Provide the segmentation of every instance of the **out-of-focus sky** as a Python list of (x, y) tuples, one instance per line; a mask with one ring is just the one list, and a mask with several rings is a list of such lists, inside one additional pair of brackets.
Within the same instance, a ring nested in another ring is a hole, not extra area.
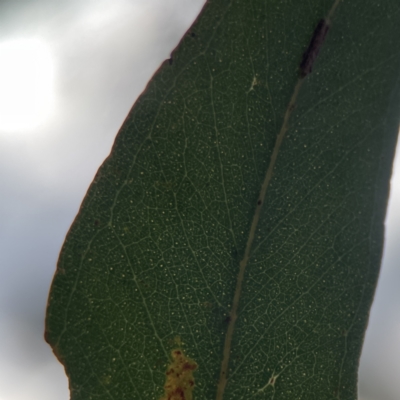
[[(46, 301), (58, 254), (66, 233), (98, 168), (108, 154), (116, 134), (133, 103), (157, 68), (169, 55), (202, 7), (204, 0), (3, 0), (0, 4), (0, 315), (0, 400), (68, 400), (69, 394), (64, 371), (43, 339), (43, 325)], [(364, 347), (360, 370), (360, 400), (400, 400), (400, 312), (400, 270), (397, 266), (400, 255), (396, 240), (400, 232), (400, 161), (392, 180), (392, 191), (389, 206), (384, 262)]]

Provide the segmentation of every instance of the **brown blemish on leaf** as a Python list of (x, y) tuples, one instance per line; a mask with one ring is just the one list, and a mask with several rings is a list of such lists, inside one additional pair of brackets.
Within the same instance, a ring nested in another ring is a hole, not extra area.
[(197, 369), (197, 364), (192, 360), (184, 355), (183, 351), (180, 349), (175, 349), (171, 352), (172, 360), (167, 369), (166, 376), (166, 382), (164, 386), (164, 394), (159, 400), (192, 400), (193, 396), (194, 382), (193, 371)]
[(168, 340), (169, 345), (172, 347), (179, 347), (179, 348), (183, 346), (182, 340), (180, 336), (176, 335), (175, 337)]
[(269, 379), (266, 385), (265, 385), (256, 392), (260, 393), (263, 392), (269, 387), (270, 387), (274, 388), (276, 381), (279, 376), (277, 373), (277, 375), (273, 374)]

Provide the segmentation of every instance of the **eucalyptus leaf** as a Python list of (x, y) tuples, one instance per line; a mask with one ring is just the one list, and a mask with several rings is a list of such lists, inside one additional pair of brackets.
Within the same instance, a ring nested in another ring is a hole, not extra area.
[(97, 173), (63, 245), (49, 298), (45, 337), (68, 372), (72, 400), (105, 399), (219, 400), (250, 399), (357, 399), (357, 367), (380, 265), (389, 182), (399, 122), (400, 4), (397, 0), (330, 1), (216, 0), (208, 2), (171, 57), (157, 71), (123, 123), (111, 153)]

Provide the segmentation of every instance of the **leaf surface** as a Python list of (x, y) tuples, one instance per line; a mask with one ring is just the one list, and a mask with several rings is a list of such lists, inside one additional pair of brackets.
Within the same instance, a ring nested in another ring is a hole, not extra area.
[[(308, 2), (211, 0), (171, 57), (162, 65), (132, 109), (117, 136), (112, 152), (98, 171), (64, 243), (49, 298), (45, 337), (66, 369), (73, 400), (104, 399), (277, 399), (355, 399), (358, 362), (382, 254), (384, 217), (399, 120), (400, 8), (398, 1), (314, 1)], [(330, 25), (325, 38), (309, 48), (313, 32), (322, 18)], [(303, 75), (299, 68), (306, 50), (314, 59)], [(175, 379), (165, 377), (172, 370), (177, 371)]]

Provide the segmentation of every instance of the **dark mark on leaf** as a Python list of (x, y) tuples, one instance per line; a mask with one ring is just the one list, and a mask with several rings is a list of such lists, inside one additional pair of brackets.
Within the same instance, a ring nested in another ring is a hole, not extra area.
[(225, 325), (226, 324), (229, 324), (231, 321), (231, 316), (228, 315), (224, 320)]
[(304, 53), (302, 61), (300, 65), (300, 73), (302, 77), (305, 77), (312, 72), (312, 68), (315, 61), (319, 53), (321, 47), (324, 41), (329, 30), (330, 26), (327, 20), (321, 19), (318, 24), (314, 32), (313, 36), (307, 49)]

